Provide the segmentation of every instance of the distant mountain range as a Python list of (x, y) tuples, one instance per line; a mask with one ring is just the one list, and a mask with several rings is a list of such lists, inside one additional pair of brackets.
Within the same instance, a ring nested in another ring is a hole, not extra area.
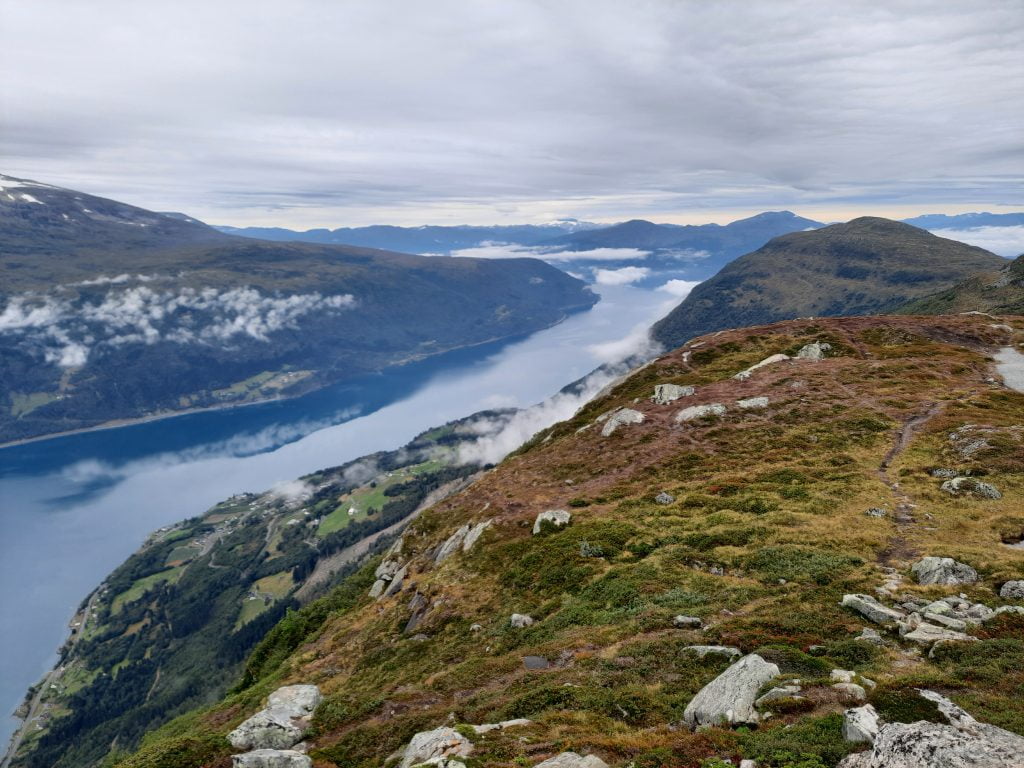
[(903, 220), (904, 222), (927, 230), (942, 229), (966, 229), (983, 227), (1024, 226), (1024, 213), (1018, 213), (996, 214), (983, 212), (952, 215), (934, 214), (915, 217)]
[(534, 258), (504, 260), (432, 258), (338, 245), (270, 242), (229, 236), (182, 214), (166, 215), (30, 180), (0, 177), (0, 442), (128, 419), (297, 394), (342, 379), (456, 348), (521, 335), (555, 324), (568, 313), (590, 307), (597, 299), (582, 282)]
[(668, 315), (653, 327), (654, 338), (671, 349), (694, 337), (717, 330), (764, 324), (799, 317), (883, 314), (913, 299), (944, 290), (979, 272), (997, 270), (1006, 265), (1006, 260), (983, 249), (939, 237), (911, 225), (880, 218), (866, 217), (808, 232), (793, 233), (775, 238), (758, 250), (736, 259), (710, 279), (699, 285)]

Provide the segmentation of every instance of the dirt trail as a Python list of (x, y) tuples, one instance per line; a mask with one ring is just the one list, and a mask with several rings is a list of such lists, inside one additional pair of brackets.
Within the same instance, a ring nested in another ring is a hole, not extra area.
[(906, 421), (897, 433), (893, 444), (886, 453), (876, 472), (879, 478), (891, 491), (894, 501), (894, 520), (897, 526), (897, 532), (889, 541), (885, 549), (879, 553), (879, 561), (887, 566), (916, 557), (919, 553), (907, 542), (905, 534), (908, 528), (916, 523), (913, 512), (916, 506), (910, 496), (902, 490), (900, 483), (892, 478), (888, 469), (897, 457), (907, 449), (920, 429), (929, 421), (943, 410), (944, 403), (929, 403), (925, 411), (917, 414)]

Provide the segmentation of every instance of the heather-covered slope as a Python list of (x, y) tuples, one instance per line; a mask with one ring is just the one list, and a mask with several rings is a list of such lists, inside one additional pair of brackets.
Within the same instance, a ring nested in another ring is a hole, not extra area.
[(653, 337), (670, 349), (694, 337), (715, 330), (768, 323), (796, 317), (876, 314), (893, 310), (909, 300), (949, 287), (973, 274), (1002, 267), (1006, 261), (982, 249), (938, 237), (915, 227), (886, 219), (866, 217), (808, 232), (798, 232), (777, 237), (756, 251), (736, 259), (713, 277), (695, 288), (680, 305), (654, 326)]
[[(254, 652), (240, 687), (220, 705), (175, 721), (154, 734), (123, 768), (227, 767), (231, 750), (224, 735), (263, 705), (266, 694), (285, 683), (316, 683), (325, 694), (307, 742), (315, 766), (388, 766), (415, 733), (451, 724), (473, 742), (466, 766), (531, 766), (562, 750), (597, 754), (611, 765), (698, 767), (711, 758), (751, 758), (771, 768), (832, 766), (860, 746), (843, 739), (840, 715), (860, 694), (836, 684), (832, 670), (847, 670), (887, 722), (942, 719), (934, 704), (915, 692), (922, 685), (942, 691), (981, 720), (1024, 734), (1024, 623), (1018, 614), (990, 615), (993, 608), (1018, 601), (998, 594), (1005, 581), (1024, 578), (1024, 551), (1011, 545), (1023, 536), (1024, 397), (997, 381), (989, 353), (1024, 337), (983, 316), (804, 319), (706, 337), (642, 367), (568, 421), (547, 430), (468, 489), (428, 510), (411, 526), (381, 572), (395, 575), (381, 599), (370, 596), (376, 560), (328, 597), (284, 619)], [(799, 679), (800, 693), (762, 703), (758, 728), (689, 730), (682, 722), (690, 700), (731, 663), (725, 655), (689, 649), (718, 644), (757, 654), (779, 666), (783, 680)], [(840, 604), (845, 594), (873, 594), (903, 616), (937, 598), (962, 593), (990, 613), (963, 629), (969, 637), (931, 649)], [(977, 582), (934, 587), (917, 584), (909, 567), (924, 556), (949, 556), (977, 570)], [(793, 355), (815, 341), (827, 344), (825, 359), (781, 359), (737, 380), (734, 375), (775, 354)], [(491, 522), (471, 548), (441, 546), (464, 525)], [(665, 405), (650, 400), (657, 384), (693, 385), (697, 390)], [(568, 526), (532, 529), (538, 514), (555, 508), (572, 513)], [(531, 724), (479, 734), (467, 725), (527, 717)], [(971, 477), (956, 493), (941, 488), (950, 475)], [(533, 617), (530, 626), (512, 626), (512, 613)], [(1014, 329), (1024, 327), (1024, 317), (1002, 318)], [(979, 481), (999, 491), (990, 499)]]
[(1024, 314), (1024, 255), (997, 270), (992, 270), (975, 275), (951, 288), (908, 303), (897, 310), (902, 314), (942, 314), (972, 311), (979, 311), (1002, 314)]

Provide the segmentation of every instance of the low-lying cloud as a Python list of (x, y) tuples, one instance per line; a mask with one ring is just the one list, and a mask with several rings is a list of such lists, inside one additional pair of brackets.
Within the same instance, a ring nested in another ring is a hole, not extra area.
[[(92, 350), (99, 346), (116, 346), (136, 343), (148, 345), (163, 341), (185, 344), (193, 343), (226, 346), (241, 338), (267, 342), (271, 333), (288, 328), (294, 328), (301, 317), (313, 312), (338, 311), (353, 307), (356, 302), (351, 294), (323, 295), (317, 292), (284, 296), (262, 294), (254, 288), (244, 287), (227, 289), (186, 287), (175, 290), (157, 291), (143, 285), (108, 290), (101, 300), (77, 300), (61, 295), (24, 294), (13, 297), (0, 312), (0, 336), (10, 335), (49, 362), (66, 368), (85, 365)], [(107, 281), (114, 286), (124, 282), (118, 276)], [(92, 284), (101, 284), (98, 277)]]
[(536, 258), (555, 263), (581, 261), (636, 261), (645, 259), (650, 255), (650, 251), (634, 248), (600, 248), (578, 251), (562, 250), (556, 247), (546, 246), (528, 246), (513, 244), (486, 242), (478, 246), (452, 251), (451, 256), (474, 258), (502, 259), (517, 258)]
[(699, 285), (700, 281), (689, 281), (681, 279), (672, 279), (659, 286), (657, 290), (665, 292), (681, 299), (689, 295), (693, 288)]
[(594, 272), (595, 282), (601, 285), (625, 285), (634, 283), (644, 279), (651, 274), (651, 270), (644, 267), (629, 266), (618, 269), (596, 269)]
[(1024, 226), (989, 226), (966, 229), (939, 229), (931, 230), (933, 234), (983, 248), (1004, 257), (1015, 257), (1024, 253)]

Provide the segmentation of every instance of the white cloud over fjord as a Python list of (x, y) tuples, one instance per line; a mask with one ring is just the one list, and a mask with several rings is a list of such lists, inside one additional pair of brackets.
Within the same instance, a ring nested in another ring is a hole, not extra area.
[(617, 269), (598, 269), (594, 270), (594, 274), (595, 282), (600, 285), (608, 285), (612, 286), (633, 284), (646, 278), (652, 273), (650, 269), (642, 267), (629, 266)]
[(1015, 225), (1013, 226), (989, 226), (966, 229), (938, 229), (930, 230), (933, 234), (980, 247), (1007, 258), (1014, 257), (1024, 254), (1024, 226)]

